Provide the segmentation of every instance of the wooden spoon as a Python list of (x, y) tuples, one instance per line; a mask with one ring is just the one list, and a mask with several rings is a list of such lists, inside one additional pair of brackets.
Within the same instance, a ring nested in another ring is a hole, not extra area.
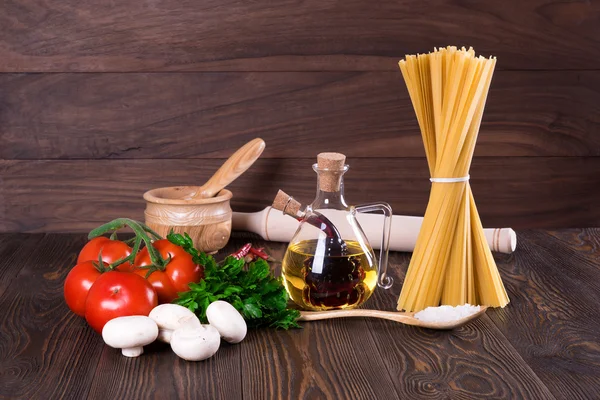
[(248, 169), (259, 157), (262, 153), (265, 147), (265, 143), (262, 139), (256, 138), (246, 144), (234, 153), (217, 171), (209, 180), (194, 193), (184, 198), (187, 200), (202, 198), (209, 198), (213, 197), (225, 187), (236, 179)]
[(299, 321), (312, 321), (336, 318), (357, 317), (370, 317), (390, 320), (402, 323), (407, 325), (411, 325), (429, 329), (446, 330), (450, 330), (462, 326), (484, 314), (487, 310), (487, 306), (481, 306), (481, 310), (476, 313), (460, 319), (446, 322), (428, 322), (422, 321), (414, 317), (415, 312), (394, 312), (366, 309), (336, 310), (311, 312), (301, 311)]

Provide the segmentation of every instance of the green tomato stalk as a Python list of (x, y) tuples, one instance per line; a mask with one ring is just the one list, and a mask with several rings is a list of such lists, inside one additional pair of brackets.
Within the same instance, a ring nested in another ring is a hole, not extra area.
[(153, 272), (157, 270), (163, 270), (172, 258), (164, 259), (156, 249), (152, 245), (152, 241), (163, 239), (159, 234), (143, 223), (127, 218), (118, 218), (92, 230), (88, 236), (89, 240), (103, 235), (112, 232), (111, 239), (116, 239), (116, 232), (121, 229), (128, 227), (134, 231), (135, 235), (133, 242), (132, 252), (129, 256), (116, 261), (108, 266), (111, 270), (126, 262), (133, 263), (143, 242), (147, 248), (152, 264), (152, 265), (143, 268), (149, 269), (147, 277)]

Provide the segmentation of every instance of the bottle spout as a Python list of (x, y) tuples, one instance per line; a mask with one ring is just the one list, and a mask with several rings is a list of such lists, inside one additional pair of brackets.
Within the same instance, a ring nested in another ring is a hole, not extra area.
[(335, 249), (341, 252), (346, 250), (347, 246), (340, 233), (333, 223), (326, 217), (322, 214), (311, 209), (309, 205), (305, 210), (300, 210), (301, 204), (283, 191), (279, 190), (273, 202), (273, 208), (277, 209), (288, 215), (298, 219), (303, 223), (305, 222), (316, 227), (324, 233), (330, 240)]
[(272, 207), (283, 212), (283, 213), (299, 219), (304, 218), (305, 212), (301, 210), (301, 204), (291, 196), (281, 190), (279, 190), (273, 202)]

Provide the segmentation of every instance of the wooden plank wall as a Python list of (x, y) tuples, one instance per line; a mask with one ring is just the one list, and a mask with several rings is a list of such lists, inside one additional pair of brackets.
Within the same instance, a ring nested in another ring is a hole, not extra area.
[(319, 0), (296, 1), (150, 0), (135, 1), (7, 0), (0, 2), (0, 231), (44, 232), (83, 231), (117, 216), (142, 218), (144, 190), (170, 184), (202, 184), (235, 149), (254, 137), (264, 137), (268, 149), (254, 168), (232, 185), (234, 210), (261, 210), (281, 187), (303, 201), (311, 201), (316, 180), (310, 166), (319, 151), (340, 151), (348, 155), (347, 189), (350, 202), (390, 201), (396, 213), (423, 214), (429, 194), (428, 174), (417, 123), (396, 61), (406, 53), (420, 52), (448, 44), (472, 46), (481, 54), (498, 56), (498, 68), (494, 78), (471, 173), (473, 188), (485, 225), (518, 228), (600, 226), (600, 7), (598, 2), (537, 0), (482, 1), (384, 0), (378, 2)]

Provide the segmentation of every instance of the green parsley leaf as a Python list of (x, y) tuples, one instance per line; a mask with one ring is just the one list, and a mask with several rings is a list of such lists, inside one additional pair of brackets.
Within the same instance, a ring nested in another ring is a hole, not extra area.
[(209, 304), (217, 300), (227, 301), (241, 313), (250, 328), (269, 327), (280, 329), (300, 328), (297, 321), (300, 316), (300, 311), (286, 308), (289, 298), (280, 278), (275, 278), (268, 263), (261, 258), (247, 265), (243, 259), (239, 260), (230, 256), (218, 264), (213, 257), (194, 248), (192, 239), (187, 233), (183, 235), (171, 232), (167, 237), (169, 241), (181, 247), (192, 256), (196, 263), (204, 266), (204, 278), (201, 282), (189, 284), (190, 291), (180, 293), (178, 298), (173, 302), (194, 311), (203, 323), (207, 323), (206, 310)]

